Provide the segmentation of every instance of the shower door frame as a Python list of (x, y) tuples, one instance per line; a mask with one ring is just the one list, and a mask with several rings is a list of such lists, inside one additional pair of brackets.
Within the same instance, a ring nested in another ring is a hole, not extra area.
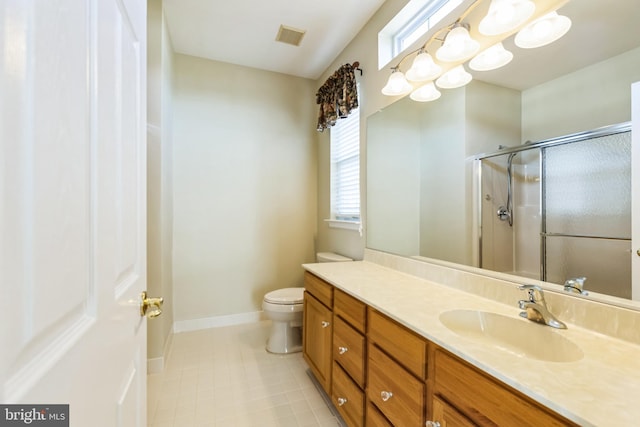
[[(540, 255), (540, 280), (545, 281), (547, 276), (546, 265), (546, 222), (544, 169), (545, 150), (551, 147), (573, 143), (632, 131), (631, 121), (597, 128), (593, 130), (575, 133), (534, 142), (527, 142), (520, 146), (500, 148), (498, 151), (474, 155), (473, 166), (474, 174), (477, 180), (476, 193), (476, 221), (475, 228), (477, 236), (477, 263), (479, 268), (483, 268), (482, 251), (483, 236), (482, 227), (483, 210), (482, 205), (483, 196), (482, 175), (482, 160), (535, 149), (540, 149), (540, 173), (541, 179), (540, 204), (541, 208)], [(584, 236), (553, 233), (553, 236), (572, 237), (584, 237)]]

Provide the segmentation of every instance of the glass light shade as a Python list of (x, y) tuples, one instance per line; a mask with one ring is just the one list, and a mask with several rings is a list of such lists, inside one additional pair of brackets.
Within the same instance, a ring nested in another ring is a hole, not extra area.
[(469, 62), (469, 66), (472, 70), (479, 71), (487, 71), (499, 68), (509, 63), (513, 58), (513, 54), (505, 49), (501, 41), (480, 53)]
[(559, 15), (554, 11), (536, 20), (518, 32), (514, 41), (517, 46), (523, 48), (534, 48), (544, 46), (555, 41), (568, 32), (572, 24), (570, 19), (565, 16)]
[(447, 35), (443, 44), (436, 52), (436, 57), (440, 60), (446, 62), (452, 62), (463, 61), (472, 57), (479, 51), (479, 43), (471, 38), (467, 29), (461, 26), (458, 26), (451, 30)]
[(536, 6), (534, 2), (529, 0), (492, 0), (487, 15), (481, 21), (479, 25), (478, 30), (481, 34), (491, 36), (506, 33), (518, 27), (526, 22), (532, 15), (535, 11)]
[(410, 69), (406, 72), (406, 78), (409, 80), (418, 82), (432, 80), (438, 76), (442, 71), (441, 67), (434, 62), (430, 54), (426, 52), (421, 52), (415, 58)]
[(472, 75), (467, 72), (462, 65), (458, 65), (447, 72), (440, 77), (436, 81), (436, 85), (441, 88), (446, 89), (451, 89), (461, 87), (469, 83), (472, 79)]
[(410, 94), (410, 98), (415, 101), (420, 102), (428, 102), (436, 100), (441, 97), (441, 92), (437, 90), (433, 82), (430, 82), (425, 85), (415, 90)]
[(387, 84), (383, 87), (382, 92), (384, 95), (391, 96), (395, 96), (406, 95), (414, 89), (407, 80), (402, 72), (397, 70), (394, 70), (388, 79)]

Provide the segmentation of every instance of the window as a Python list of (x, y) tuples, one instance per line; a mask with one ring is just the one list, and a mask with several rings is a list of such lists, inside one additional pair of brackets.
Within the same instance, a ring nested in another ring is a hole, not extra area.
[(457, 7), (463, 3), (463, 0), (410, 0), (407, 4), (383, 29), (378, 35), (379, 69), (383, 67), (418, 40), (431, 29), (438, 25), (449, 14)]
[(352, 226), (338, 225), (332, 222), (331, 226), (358, 229), (360, 220), (360, 164), (359, 155), (360, 143), (359, 132), (360, 128), (359, 107), (346, 118), (338, 120), (330, 130), (331, 174), (331, 221), (346, 222), (352, 222)]
[(394, 58), (416, 41), (429, 30), (441, 21), (454, 9), (461, 4), (463, 0), (434, 0), (427, 3), (413, 19), (403, 25), (394, 36), (393, 41), (393, 54)]

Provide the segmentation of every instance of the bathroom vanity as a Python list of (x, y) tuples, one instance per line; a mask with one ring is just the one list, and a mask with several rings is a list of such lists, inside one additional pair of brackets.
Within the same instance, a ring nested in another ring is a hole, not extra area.
[[(520, 426), (613, 425), (633, 425), (640, 417), (634, 396), (640, 395), (640, 346), (597, 334), (570, 323), (567, 330), (560, 331), (519, 318), (516, 299), (511, 306), (370, 262), (363, 262), (305, 265), (304, 357), (313, 373), (349, 426), (429, 426), (516, 425)], [(453, 331), (440, 320), (444, 313), (470, 312), (489, 312), (498, 323), (503, 319), (509, 328), (522, 329), (533, 344), (529, 353), (486, 339), (479, 339)], [(549, 352), (538, 353), (536, 348), (550, 346)], [(510, 289), (516, 297), (521, 294), (514, 285)]]

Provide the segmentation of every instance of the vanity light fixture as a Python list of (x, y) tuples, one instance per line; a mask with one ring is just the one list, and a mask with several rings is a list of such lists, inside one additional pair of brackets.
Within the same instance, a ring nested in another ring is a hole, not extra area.
[(441, 88), (446, 89), (452, 89), (456, 88), (461, 87), (469, 83), (472, 79), (472, 75), (465, 70), (462, 64), (455, 67), (448, 71), (436, 80), (436, 85)]
[(535, 5), (533, 1), (527, 0), (491, 0), (488, 13), (479, 23), (478, 30), (481, 34), (489, 36), (498, 35), (511, 31), (523, 24), (530, 18), (535, 11)]
[(502, 42), (498, 42), (498, 43), (481, 52), (469, 62), (469, 66), (472, 70), (479, 71), (487, 71), (496, 69), (506, 65), (513, 59), (513, 54), (504, 48)]
[(392, 72), (387, 82), (387, 84), (383, 87), (382, 92), (384, 95), (391, 96), (398, 96), (405, 95), (412, 91), (413, 87), (409, 83), (405, 77), (404, 73), (399, 70), (399, 67), (395, 67)]
[(433, 80), (441, 74), (442, 68), (435, 63), (431, 55), (423, 49), (421, 49), (414, 60), (410, 68), (406, 74), (406, 78), (411, 81), (418, 82)]
[[(435, 31), (420, 48), (406, 54), (392, 69), (392, 73), (381, 92), (388, 96), (402, 96), (411, 93), (411, 99), (421, 102), (434, 101), (442, 95), (435, 87), (448, 89), (461, 87), (469, 83), (473, 78), (465, 69), (463, 64), (470, 59), (468, 66), (473, 71), (487, 71), (496, 69), (506, 65), (513, 60), (513, 54), (505, 49), (502, 43), (506, 38), (516, 33), (515, 44), (522, 48), (531, 48), (543, 46), (552, 42), (563, 36), (571, 28), (571, 19), (557, 14), (555, 10), (567, 1), (554, 0), (536, 12), (537, 4), (531, 0), (490, 0), (489, 10), (484, 17), (470, 15), (477, 6), (489, 0), (474, 0), (454, 22)], [(415, 54), (413, 62), (406, 75), (400, 70), (404, 60)], [(436, 43), (442, 43), (435, 53), (435, 59), (427, 52), (427, 48)], [(477, 31), (470, 34), (470, 25), (464, 21), (469, 18), (474, 27), (479, 21)], [(477, 54), (481, 46), (485, 49)]]
[(478, 52), (480, 45), (477, 41), (471, 38), (468, 29), (468, 25), (462, 24), (457, 24), (446, 36), (444, 42), (440, 48), (436, 52), (437, 59), (446, 62), (455, 62), (467, 60), (472, 57)]
[(568, 17), (561, 15), (554, 11), (534, 21), (518, 32), (514, 40), (516, 45), (521, 48), (534, 48), (544, 46), (555, 41), (567, 33), (571, 26), (572, 22)]
[(441, 92), (437, 90), (437, 89), (432, 81), (426, 84), (411, 92), (410, 97), (413, 100), (419, 102), (428, 102), (436, 100), (441, 97)]

